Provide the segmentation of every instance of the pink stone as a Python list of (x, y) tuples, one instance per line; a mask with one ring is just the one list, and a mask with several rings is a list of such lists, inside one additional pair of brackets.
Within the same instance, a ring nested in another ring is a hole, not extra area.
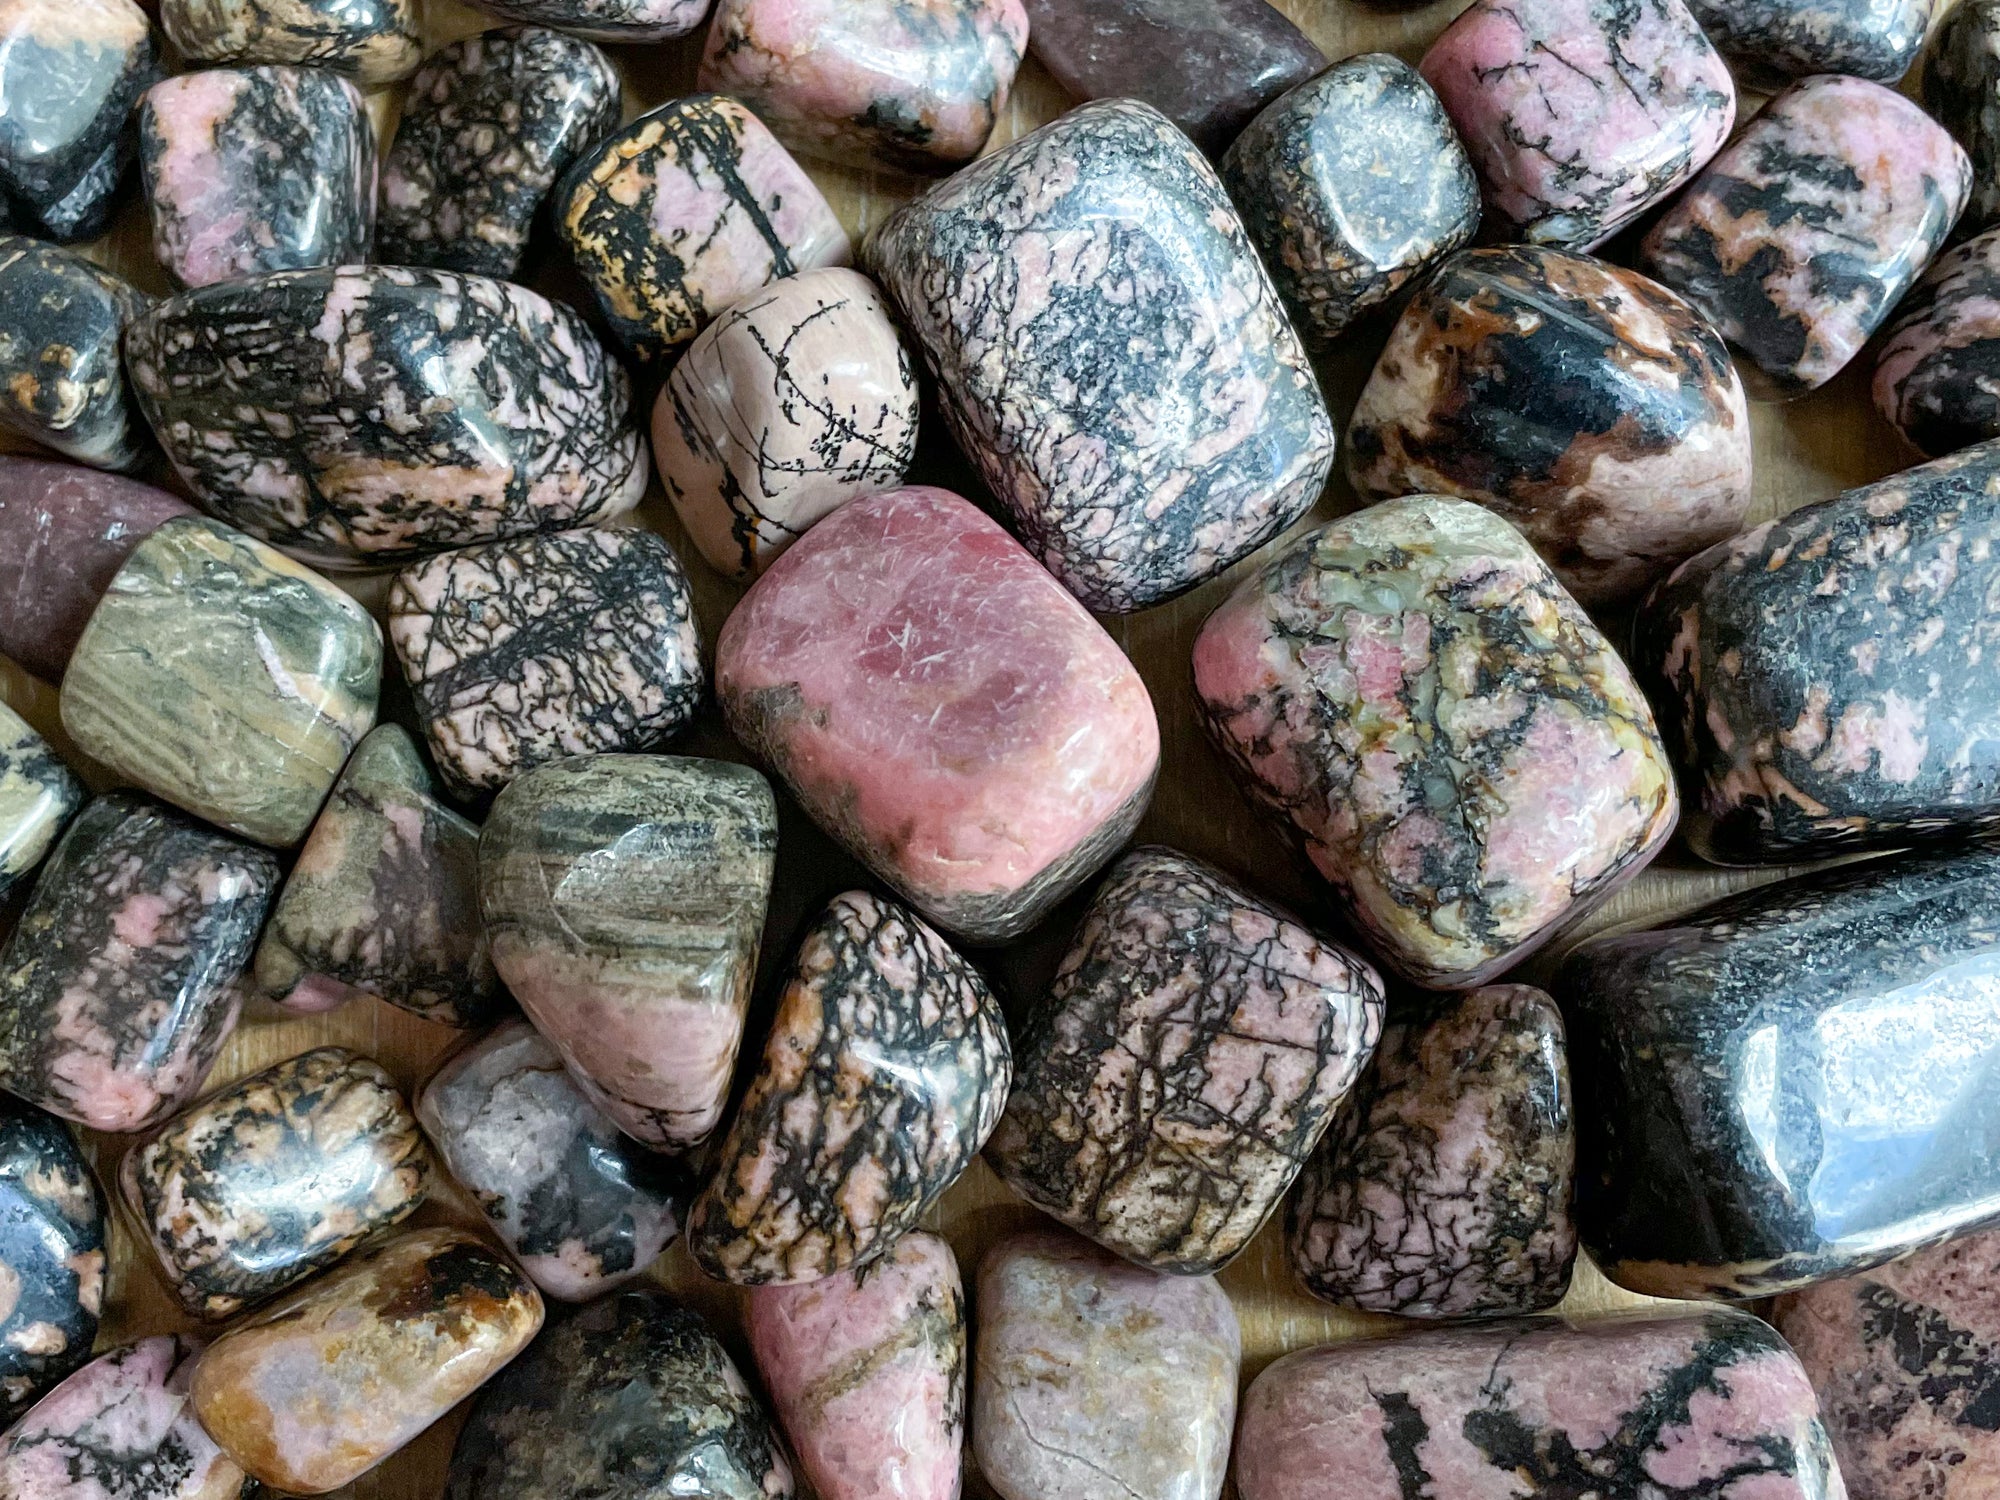
[(1092, 873), (1129, 835), (1148, 801), (1159, 757), (1159, 731), (1144, 683), (1107, 634), (999, 525), (947, 490), (913, 486), (850, 501), (794, 545), (744, 597), (723, 627), (717, 649), (717, 691), (730, 725), (742, 741), (776, 769), (810, 814), (870, 868), (940, 924), (980, 941), (1016, 936)]

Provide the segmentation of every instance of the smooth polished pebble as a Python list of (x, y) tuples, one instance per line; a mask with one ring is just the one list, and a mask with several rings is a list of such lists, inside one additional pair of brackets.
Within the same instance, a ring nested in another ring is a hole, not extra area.
[(225, 65), (270, 63), (303, 65), (329, 69), (370, 87), (405, 79), (416, 69), (421, 53), (419, 0), (158, 0), (160, 19), (168, 37), (188, 62)]
[(120, 277), (75, 253), (16, 235), (0, 233), (0, 428), (94, 468), (118, 471), (136, 468), (147, 454), (145, 423), (135, 405), (119, 353), (125, 327), (148, 307), (151, 299)]
[(4, 703), (0, 701), (0, 899), (33, 874), (51, 850), (67, 824), (83, 804), (86, 794), (83, 785), (34, 728)]
[(1916, 450), (1939, 458), (1974, 444), (2000, 438), (2000, 229), (1988, 231), (1942, 254), (1896, 310), (1896, 317), (1876, 350), (1872, 391), (1877, 410)]
[(32, 1403), (91, 1358), (106, 1286), (108, 1218), (105, 1202), (82, 1151), (66, 1124), (31, 1105), (0, 1095), (0, 1286), (7, 1288), (4, 1311), (0, 1311), (0, 1423), (10, 1427)]
[(544, 25), (597, 43), (644, 44), (671, 40), (697, 30), (708, 16), (711, 0), (478, 0), (479, 8), (501, 18)]
[(1689, 8), (1716, 45), (1756, 81), (1821, 74), (1853, 75), (1891, 84), (1902, 78), (1921, 52), (1934, 10), (1933, 0), (1689, 0)]
[(1968, 154), (1972, 168), (1972, 187), (1959, 228), (1969, 234), (2000, 224), (2000, 0), (1965, 0), (1951, 6), (1933, 31), (1922, 71), (1921, 99), (1927, 111), (1946, 128)]

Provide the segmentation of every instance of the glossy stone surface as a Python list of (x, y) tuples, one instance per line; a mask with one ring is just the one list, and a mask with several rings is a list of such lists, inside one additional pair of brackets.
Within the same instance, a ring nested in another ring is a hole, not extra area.
[(599, 1500), (789, 1500), (794, 1491), (790, 1468), (764, 1409), (701, 1316), (656, 1288), (629, 1289), (590, 1305), (560, 1324), (482, 1394), (461, 1432), (446, 1485), (446, 1500), (552, 1500), (581, 1493)]
[(1212, 1277), (1173, 1277), (1130, 1265), (1064, 1232), (1032, 1231), (1002, 1239), (985, 1252), (978, 1275), (972, 1426), (974, 1452), (981, 1473), (1004, 1500), (1218, 1500), (1235, 1416), (1240, 1336), (1234, 1309)]
[(1302, 346), (1214, 170), (1154, 108), (1122, 99), (1085, 106), (985, 157), (884, 220), (871, 234), (864, 257), (900, 310), (939, 384), (943, 416), (1033, 554), (1091, 610), (1120, 614), (1166, 600), (1213, 576), (1296, 520), (1318, 498), (1334, 458), (1332, 423)]
[(237, 1463), (259, 1482), (288, 1493), (322, 1494), (358, 1478), (423, 1431), (527, 1348), (543, 1321), (540, 1295), (509, 1261), (463, 1231), (434, 1229), (402, 1233), (235, 1325), (199, 1356), (191, 1380), (192, 1412)]
[(120, 356), (121, 333), (147, 306), (150, 299), (121, 278), (78, 255), (16, 235), (0, 234), (0, 428), (95, 468), (123, 471), (138, 466), (145, 454), (145, 427), (135, 410)]
[(852, 254), (845, 232), (818, 188), (758, 118), (737, 101), (715, 94), (693, 94), (663, 105), (595, 144), (577, 161), (553, 195), (557, 230), (615, 334), (639, 362), (661, 361), (687, 343), (724, 308), (773, 281), (809, 269), (846, 263)]
[(804, 1285), (758, 1287), (749, 1294), (746, 1323), (755, 1362), (805, 1478), (821, 1500), (958, 1500), (966, 1398), (966, 1314), (958, 1264), (944, 1239), (917, 1231), (904, 1237), (863, 1271), (848, 1271)]
[(935, 923), (977, 941), (1000, 941), (1023, 932), (1090, 875), (1130, 835), (1149, 799), (1159, 755), (1159, 731), (1144, 683), (1109, 637), (997, 524), (948, 491), (916, 487), (867, 496), (841, 507), (783, 555), (744, 597), (725, 623), (717, 645), (717, 696), (738, 739), (772, 766), (819, 825)]
[(694, 31), (707, 17), (712, 0), (480, 0), (480, 8), (494, 15), (518, 21), (544, 25), (587, 40), (609, 43), (640, 44), (669, 40)]
[(1359, 1081), (1355, 1097), (1306, 1168), (1288, 1215), (1289, 1251), (1298, 1279), (1315, 1295), (1342, 1305), (1415, 1317), (1484, 1317), (1544, 1311), (1559, 1302), (1568, 1289), (1577, 1240), (1571, 1214), (1575, 1141), (1562, 1019), (1547, 994), (1511, 983), (1404, 1005)]
[(1648, 706), (1622, 660), (1519, 534), (1489, 511), (1461, 500), (1422, 496), (1382, 503), (1300, 538), (1210, 614), (1193, 647), (1193, 681), (1214, 740), (1255, 801), (1286, 820), (1381, 956), (1405, 977), (1436, 988), (1472, 988), (1496, 976), (1636, 874), (1672, 834), (1678, 808), (1671, 768)]
[(568, 1301), (587, 1301), (644, 1273), (678, 1233), (683, 1193), (679, 1176), (664, 1159), (640, 1148), (587, 1098), (566, 1072), (559, 1053), (528, 1024), (519, 1020), (507, 1022), (448, 1058), (417, 1098), (417, 1117), (451, 1175), (469, 1191), (525, 1270), (546, 1294)]
[(87, 1360), (97, 1331), (105, 1284), (107, 1224), (106, 1206), (87, 1162), (69, 1130), (60, 1121), (34, 1107), (0, 1096), (0, 1287), (5, 1287), (4, 1312), (0, 1312), (0, 1421), (10, 1426), (32, 1402)]
[(1966, 0), (1951, 7), (1932, 35), (1923, 70), (1922, 97), (1925, 107), (1967, 151), (1972, 165), (1972, 189), (1960, 228), (1967, 232), (1981, 231), (2000, 222), (2000, 0)]
[(1940, 247), (1967, 202), (1972, 177), (1968, 157), (1943, 129), (1905, 96), (1864, 79), (1824, 76), (1803, 80), (1776, 97), (1710, 165), (1648, 234), (1639, 252), (1642, 269), (1684, 295), (1780, 394), (1795, 394), (1822, 386), (1860, 350)]
[(585, 1094), (624, 1130), (648, 1146), (682, 1152), (701, 1144), (719, 1125), (741, 1039), (774, 868), (778, 813), (769, 784), (750, 767), (691, 757), (603, 755), (560, 761), (515, 781), (496, 801), (480, 840), (481, 902), (495, 966), (529, 1017), (556, 1048)]
[(924, 1216), (970, 1164), (998, 1121), (1013, 1074), (1007, 1024), (999, 1003), (976, 969), (907, 909), (857, 890), (836, 897), (802, 942), (766, 1041), (763, 1058), (689, 1216), (687, 1249), (707, 1274), (741, 1284), (806, 1283), (876, 1261)]
[(1873, 388), (1876, 409), (1919, 451), (1935, 458), (2000, 436), (2000, 230), (1985, 233), (1941, 255), (1897, 310), (1897, 318), (1877, 351)]
[(384, 263), (430, 266), (506, 279), (517, 275), (542, 203), (579, 152), (617, 127), (623, 98), (620, 78), (605, 54), (588, 41), (544, 28), (519, 26), (491, 30), (450, 43), (429, 55), (409, 86), (392, 148), (383, 161), (376, 255)]
[(229, 65), (247, 63), (300, 64), (341, 73), (368, 87), (408, 78), (421, 56), (419, 0), (159, 0), (160, 19), (168, 36), (188, 62)]
[(318, 565), (336, 568), (391, 566), (441, 550), (616, 517), (635, 506), (647, 483), (642, 445), (633, 420), (629, 379), (578, 315), (521, 286), (448, 272), (377, 266), (289, 272), (187, 292), (162, 304), (133, 326), (126, 350), (138, 399), (180, 475), (201, 502), (224, 520)]
[(751, 578), (816, 521), (855, 495), (900, 486), (916, 453), (919, 399), (914, 367), (874, 285), (855, 272), (834, 266), (787, 278), (738, 302), (695, 338), (668, 377), (653, 414), (653, 453), (665, 488), (690, 536), (710, 566), (729, 577)]
[(1019, 1078), (987, 1153), (994, 1170), (1023, 1198), (1090, 1238), (1143, 1265), (1183, 1274), (1206, 1274), (1238, 1255), (1279, 1202), (1356, 1080), (1380, 1034), (1384, 992), (1368, 962), (1318, 937), (1214, 868), (1170, 849), (1149, 845), (1120, 859), (1096, 894), (1045, 997), (1032, 1009), (1022, 1030)]
[(1477, 177), (1436, 94), (1409, 65), (1384, 53), (1347, 58), (1267, 107), (1236, 140), (1220, 162), (1221, 177), (1302, 333), (1329, 342), (1364, 311), (1384, 302), (1441, 258), (1472, 239), (1482, 211)]
[(40, 735), (5, 703), (0, 701), (0, 899), (37, 869), (85, 798), (85, 788)]
[(77, 816), (44, 869), (0, 963), (0, 1081), (7, 1090), (70, 1120), (107, 1132), (137, 1131), (157, 1124), (193, 1098), (233, 1028), (241, 1004), (239, 981), (278, 880), (273, 857), (144, 799), (115, 792), (95, 799)]
[(1761, 80), (1772, 75), (1797, 78), (1815, 74), (1847, 74), (1894, 84), (1908, 71), (1922, 49), (1933, 11), (1933, 0), (1749, 0), (1688, 0), (1690, 9), (1718, 48)]
[(302, 840), (356, 742), (373, 726), (381, 673), (381, 633), (362, 607), (327, 581), (272, 549), (204, 516), (170, 520), (141, 542), (109, 585), (69, 663), (60, 700), (64, 728), (86, 754), (147, 790), (246, 838), (284, 848)]
[(368, 261), (375, 213), (376, 163), (374, 133), (361, 95), (351, 82), (325, 70), (274, 65), (239, 69), (208, 69), (168, 79), (148, 89), (139, 110), (140, 161), (152, 218), (154, 255), (181, 285), (196, 286), (272, 271)]
[(389, 598), (389, 632), (436, 762), (446, 784), (464, 796), (501, 787), (522, 772), (569, 755), (652, 749), (684, 727), (699, 709), (705, 681), (688, 580), (671, 547), (651, 531), (592, 529), (519, 538), (438, 556), (399, 573)]
[(1717, 1500), (1846, 1500), (1804, 1371), (1773, 1329), (1743, 1311), (1712, 1308), (1570, 1321), (1549, 1320), (1336, 1343), (1292, 1353), (1262, 1372), (1245, 1395), (1236, 1474), (1241, 1500), (1318, 1500), (1332, 1492), (1367, 1500), (1435, 1494), (1459, 1500), (1504, 1500), (1571, 1495), (1713, 1497)]
[(1638, 274), (1591, 258), (1538, 246), (1508, 246), (1468, 251), (1452, 258), (1417, 292), (1398, 320), (1353, 411), (1346, 460), (1354, 488), (1366, 499), (1435, 492), (1473, 500), (1498, 512), (1527, 536), (1575, 598), (1592, 606), (1628, 600), (1676, 562), (1737, 531), (1752, 499), (1752, 438), (1744, 391), (1723, 341), (1680, 296)]
[(1987, 599), (2000, 585), (2000, 443), (1986, 443), (1791, 513), (1711, 548), (1683, 565), (1650, 596), (1634, 627), (1634, 661), (1647, 677), (1681, 768), (1688, 842), (1705, 857), (1724, 864), (1782, 863), (1852, 850), (1881, 849), (2000, 826), (2000, 697), (1986, 668), (2000, 635)]

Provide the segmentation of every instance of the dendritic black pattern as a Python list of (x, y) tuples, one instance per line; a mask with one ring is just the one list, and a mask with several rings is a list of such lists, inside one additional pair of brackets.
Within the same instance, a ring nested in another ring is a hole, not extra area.
[(81, 463), (108, 470), (131, 470), (146, 454), (145, 426), (133, 404), (120, 356), (120, 340), (127, 324), (145, 309), (151, 299), (120, 278), (76, 254), (16, 235), (0, 235), (0, 378), (0, 425)]
[(1922, 97), (1925, 107), (1967, 149), (1973, 169), (1970, 203), (1959, 228), (1968, 233), (1993, 226), (2000, 218), (2000, 0), (1969, 0), (1951, 7), (1932, 37), (1922, 71)]
[(160, 20), (168, 36), (186, 60), (205, 64), (286, 63), (325, 68), (371, 86), (407, 78), (421, 55), (419, 0), (160, 0)]
[(85, 799), (84, 786), (38, 734), (4, 703), (0, 703), (0, 899), (34, 872)]
[(2000, 436), (2000, 320), (1993, 312), (2000, 304), (2000, 231), (1989, 231), (1939, 257), (1912, 293), (1897, 306), (1897, 319), (1877, 352), (1873, 393), (1877, 409), (1917, 449), (1936, 458)]
[(52, 1116), (20, 1101), (0, 1097), (0, 1279), (14, 1290), (0, 1322), (0, 1420), (11, 1425), (36, 1398), (87, 1360), (98, 1328), (106, 1275), (106, 1207), (83, 1154), (67, 1128)]
[(1933, 10), (1933, 0), (1715, 0), (1688, 0), (1690, 10), (1722, 51), (1748, 68), (1751, 77), (1845, 74), (1893, 83), (1906, 73), (1922, 48)]

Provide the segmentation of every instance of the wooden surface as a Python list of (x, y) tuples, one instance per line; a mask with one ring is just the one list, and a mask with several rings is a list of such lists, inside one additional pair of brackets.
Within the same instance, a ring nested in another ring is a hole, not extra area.
[[(1139, 665), (1159, 710), (1164, 749), (1158, 791), (1139, 834), (1214, 860), (1314, 918), (1335, 925), (1300, 862), (1250, 811), (1197, 729), (1187, 667), (1192, 638), (1205, 615), (1251, 562), (1170, 605), (1105, 624)], [(1766, 518), (1915, 462), (1868, 402), (1866, 355), (1827, 388), (1797, 403), (1753, 407), (1757, 460), (1755, 520)], [(209, 1082), (215, 1086), (318, 1044), (341, 1043), (376, 1057), (411, 1089), (459, 1035), (369, 1000), (327, 1016), (298, 1020), (254, 1003)], [(1308, 1298), (1291, 1283), (1275, 1222), (1220, 1276), (1242, 1319), (1245, 1383), (1280, 1353), (1335, 1338), (1395, 1328), (1398, 1320), (1342, 1313)], [(745, 1056), (756, 1057), (777, 976), (799, 928), (828, 896), (862, 880), (856, 868), (787, 805), (773, 910)], [(1349, 0), (1275, 0), (1333, 58), (1386, 50), (1413, 62), (1463, 2), (1446, 0), (1400, 14), (1371, 10)], [(1572, 936), (1675, 911), (1776, 874), (1727, 873), (1703, 866), (1676, 843), (1655, 865)], [(187, 1325), (121, 1222), (116, 1234), (101, 1345)], [(958, 1254), (969, 1284), (980, 1249), (1005, 1229), (1034, 1217), (978, 1163), (947, 1197), (936, 1219)], [(353, 1488), (360, 1498), (430, 1500), (438, 1494), (460, 1415), (455, 1413)], [(692, 89), (700, 37), (661, 47), (611, 49), (626, 79), (628, 117)], [(1004, 984), (1011, 1012), (1051, 968), (1076, 914), (1074, 901), (1013, 951), (982, 955)], [(855, 238), (913, 187), (907, 180), (809, 165)], [(157, 294), (171, 290), (152, 260), (139, 188), (133, 182), (114, 234), (89, 252)], [(653, 1274), (710, 1314), (741, 1360), (740, 1294), (702, 1278), (676, 1243)], [(739, 592), (707, 570), (683, 539), (655, 484), (640, 517), (675, 541), (694, 583), (707, 644)], [(1387, 328), (1380, 319), (1353, 332), (1320, 371), (1341, 430)], [(1066, 97), (1031, 59), (1024, 67), (996, 143), (1060, 114)], [(0, 657), (0, 694), (76, 758), (56, 723), (56, 692)], [(915, 479), (982, 494), (930, 410)], [(429, 39), (442, 42), (495, 24), (452, 0), (426, 0)], [(1564, 1308), (1580, 1312), (1638, 1303), (1602, 1280), (1586, 1261)], [(584, 309), (589, 305), (582, 288), (545, 247), (523, 279)], [(727, 740), (711, 707), (701, 726), (671, 747), (679, 752), (743, 756)], [(481, 1222), (464, 1197), (447, 1185), (414, 1222)], [(1354, 508), (1352, 495), (1338, 478), (1300, 530)], [(103, 1180), (112, 1180), (122, 1139), (101, 1136), (89, 1142)], [(399, 92), (393, 86), (372, 100), (386, 141)], [(409, 721), (401, 685), (385, 683), (384, 715)], [(349, 580), (357, 595), (379, 608), (384, 580)], [(968, 1463), (968, 1495), (990, 1494)], [(1553, 954), (1531, 964), (1521, 977), (1544, 975)], [(1622, 642), (1624, 621), (1604, 622)], [(146, 476), (179, 489), (163, 472)]]

